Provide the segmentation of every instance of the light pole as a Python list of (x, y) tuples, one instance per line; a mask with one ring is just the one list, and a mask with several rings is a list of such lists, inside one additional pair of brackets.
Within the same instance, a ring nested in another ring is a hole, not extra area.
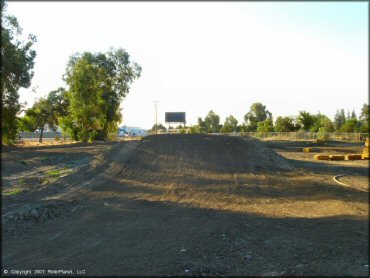
[(161, 101), (151, 101), (155, 103), (155, 134), (157, 134), (157, 127), (158, 129), (157, 122), (157, 103)]

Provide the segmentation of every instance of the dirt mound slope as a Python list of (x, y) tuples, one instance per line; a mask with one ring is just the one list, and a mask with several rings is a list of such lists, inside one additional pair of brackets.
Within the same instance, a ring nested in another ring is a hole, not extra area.
[(241, 173), (245, 172), (278, 171), (290, 170), (291, 168), (288, 161), (274, 152), (274, 151), (255, 139), (213, 135), (187, 135), (174, 134), (172, 135), (149, 136), (142, 140), (142, 144), (137, 149), (137, 153), (131, 167), (144, 167), (149, 166), (154, 171), (156, 167), (169, 172), (190, 171), (195, 170), (199, 171), (225, 173)]

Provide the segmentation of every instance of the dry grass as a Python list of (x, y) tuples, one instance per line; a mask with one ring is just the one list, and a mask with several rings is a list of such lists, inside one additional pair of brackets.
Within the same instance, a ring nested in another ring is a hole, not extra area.
[(49, 140), (41, 143), (33, 141), (25, 141), (18, 143), (15, 144), (15, 146), (19, 147), (23, 147), (40, 146), (48, 146), (57, 145), (61, 145), (74, 144), (79, 142), (71, 140), (65, 141), (59, 141), (53, 140)]

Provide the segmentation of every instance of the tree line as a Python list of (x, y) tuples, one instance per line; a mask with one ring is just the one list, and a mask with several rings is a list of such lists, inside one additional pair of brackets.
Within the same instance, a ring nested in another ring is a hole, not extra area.
[[(188, 127), (190, 133), (220, 133), (243, 132), (290, 132), (294, 131), (323, 132), (353, 132), (370, 133), (369, 123), (370, 121), (368, 104), (363, 104), (360, 115), (358, 117), (354, 111), (345, 113), (344, 109), (337, 110), (333, 121), (327, 116), (321, 113), (313, 114), (303, 110), (296, 116), (277, 116), (274, 122), (272, 113), (267, 110), (266, 106), (259, 102), (251, 104), (249, 111), (244, 116), (244, 121), (240, 124), (233, 115), (227, 116), (223, 124), (220, 123), (220, 117), (212, 109), (203, 119), (198, 116), (198, 124)], [(152, 131), (156, 129), (166, 131), (166, 129), (161, 123), (158, 126), (154, 125)]]
[[(1, 128), (2, 141), (8, 144), (14, 142), (19, 131), (34, 131), (40, 128), (40, 143), (42, 139), (45, 124), (55, 130), (57, 126), (61, 127), (64, 134), (69, 135), (72, 139), (81, 141), (106, 140), (110, 132), (116, 132), (122, 116), (119, 106), (124, 97), (129, 93), (131, 83), (140, 77), (142, 69), (138, 64), (130, 60), (130, 55), (122, 48), (116, 49), (112, 48), (107, 52), (90, 53), (90, 52), (76, 53), (69, 58), (63, 79), (69, 88), (58, 88), (49, 92), (46, 97), (41, 97), (29, 108), (25, 110), (25, 104), (19, 103), (19, 88), (29, 88), (34, 74), (33, 69), (36, 52), (31, 48), (36, 41), (36, 36), (30, 35), (28, 41), (21, 41), (22, 30), (15, 16), (6, 15), (6, 2), (1, 0), (1, 57), (2, 111), (1, 116), (2, 124)], [(23, 110), (24, 116), (19, 116)]]

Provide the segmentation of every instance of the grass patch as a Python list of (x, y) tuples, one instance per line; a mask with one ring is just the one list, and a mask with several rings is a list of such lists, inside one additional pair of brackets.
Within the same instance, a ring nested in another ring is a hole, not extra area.
[(22, 192), (22, 190), (18, 188), (15, 189), (6, 193), (6, 195), (15, 195), (21, 192)]
[(47, 172), (47, 175), (51, 177), (57, 177), (61, 175), (62, 173), (61, 171), (56, 169), (57, 170), (51, 170)]
[(41, 184), (44, 185), (48, 185), (50, 182), (50, 180), (48, 179), (43, 179)]
[(50, 161), (50, 158), (47, 156), (40, 158), (40, 161), (45, 162)]
[(24, 160), (21, 160), (20, 163), (24, 165), (25, 165), (29, 164)]

